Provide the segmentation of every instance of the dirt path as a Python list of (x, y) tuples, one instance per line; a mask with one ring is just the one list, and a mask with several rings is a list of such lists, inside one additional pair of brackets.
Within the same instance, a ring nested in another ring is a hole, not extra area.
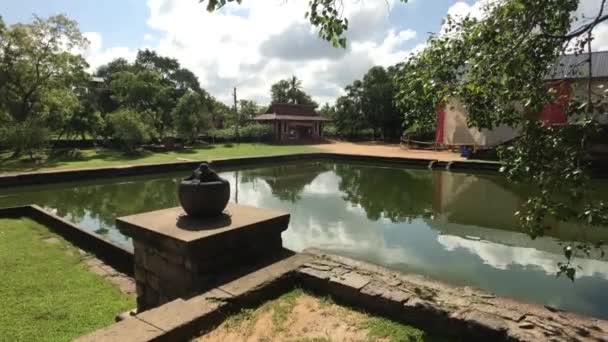
[(334, 304), (331, 300), (312, 296), (300, 290), (294, 290), (273, 301), (268, 302), (256, 309), (244, 310), (228, 319), (215, 329), (198, 339), (197, 342), (254, 341), (372, 341), (422, 341), (424, 337), (424, 332), (411, 327), (380, 318), (376, 318), (357, 311)]
[(324, 151), (328, 152), (348, 154), (381, 156), (392, 157), (412, 158), (433, 160), (450, 161), (458, 161), (467, 160), (456, 153), (448, 151), (417, 150), (401, 148), (399, 144), (383, 144), (370, 142), (366, 143), (357, 143), (332, 141), (331, 143), (315, 146)]

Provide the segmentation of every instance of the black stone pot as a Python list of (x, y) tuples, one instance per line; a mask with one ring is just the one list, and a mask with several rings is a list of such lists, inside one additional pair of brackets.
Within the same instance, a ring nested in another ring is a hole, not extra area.
[(178, 192), (180, 204), (187, 214), (194, 217), (210, 217), (219, 216), (225, 208), (229, 200), (230, 194), (230, 185), (227, 180), (221, 179), (219, 181), (201, 182), (197, 180), (182, 180), (179, 185)]

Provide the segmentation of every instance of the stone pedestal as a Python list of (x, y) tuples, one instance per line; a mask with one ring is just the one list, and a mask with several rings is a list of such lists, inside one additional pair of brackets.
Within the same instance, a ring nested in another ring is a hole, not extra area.
[(137, 303), (139, 312), (156, 307), (177, 298), (187, 298), (199, 293), (210, 286), (222, 274), (241, 266), (250, 264), (281, 252), (282, 248), (281, 232), (286, 230), (289, 222), (289, 214), (271, 210), (233, 204), (229, 204), (223, 215), (215, 218), (198, 219), (187, 216), (181, 207), (171, 208), (118, 218), (116, 222), (121, 232), (133, 239), (135, 258), (135, 276), (137, 288)]

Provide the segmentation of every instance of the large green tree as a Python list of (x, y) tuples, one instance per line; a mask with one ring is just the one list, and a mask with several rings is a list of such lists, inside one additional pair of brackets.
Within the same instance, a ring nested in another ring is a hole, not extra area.
[(121, 58), (117, 59), (97, 69), (96, 75), (104, 80), (104, 87), (97, 89), (100, 110), (107, 113), (121, 107), (129, 107), (135, 109), (144, 115), (153, 128), (153, 137), (162, 138), (169, 134), (174, 133), (174, 126), (172, 112), (181, 97), (189, 91), (193, 91), (207, 96), (206, 92), (201, 88), (197, 78), (190, 70), (182, 67), (176, 59), (158, 55), (155, 51), (146, 49), (139, 51), (133, 64)]
[[(58, 15), (44, 19), (36, 16), (31, 23), (21, 23), (6, 27), (0, 17), (0, 110), (5, 121), (7, 134), (13, 134), (17, 136), (8, 139), (16, 154), (26, 151), (31, 152), (35, 148), (42, 148), (48, 137), (48, 128), (61, 121), (74, 103), (74, 88), (83, 86), (87, 78), (85, 71), (87, 64), (81, 56), (72, 52), (85, 47), (87, 42), (80, 32), (76, 23), (64, 16)], [(34, 139), (24, 139), (23, 135), (30, 132), (39, 136)]]

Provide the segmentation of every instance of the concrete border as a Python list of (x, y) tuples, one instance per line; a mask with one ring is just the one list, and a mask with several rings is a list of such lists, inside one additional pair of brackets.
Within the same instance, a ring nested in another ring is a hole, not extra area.
[(241, 277), (218, 286), (204, 293), (191, 298), (177, 299), (161, 306), (138, 314), (125, 320), (77, 339), (78, 342), (101, 341), (101, 342), (116, 341), (142, 342), (147, 341), (187, 341), (214, 327), (229, 315), (244, 307), (253, 306), (274, 298), (291, 289), (296, 285), (295, 271), (312, 260), (312, 256), (307, 254), (296, 254), (258, 269)]
[(133, 269), (134, 261), (133, 252), (109, 241), (97, 234), (88, 231), (58, 216), (48, 212), (36, 205), (26, 205), (16, 207), (0, 208), (0, 218), (19, 218), (24, 217), (29, 218), (47, 227), (52, 231), (79, 248), (91, 253), (104, 262), (119, 271), (128, 275), (133, 276)]
[[(297, 154), (221, 159), (211, 160), (212, 165), (219, 168), (225, 168), (266, 163), (306, 160), (332, 160), (387, 163), (412, 167), (440, 169), (461, 170), (475, 170), (498, 171), (500, 164), (493, 162), (461, 161), (447, 162), (435, 160), (409, 158), (376, 156), (320, 152), (316, 153), (301, 153)], [(0, 188), (27, 185), (77, 181), (91, 179), (159, 173), (192, 170), (202, 161), (183, 162), (135, 165), (86, 169), (30, 172), (4, 175), (0, 175)]]

